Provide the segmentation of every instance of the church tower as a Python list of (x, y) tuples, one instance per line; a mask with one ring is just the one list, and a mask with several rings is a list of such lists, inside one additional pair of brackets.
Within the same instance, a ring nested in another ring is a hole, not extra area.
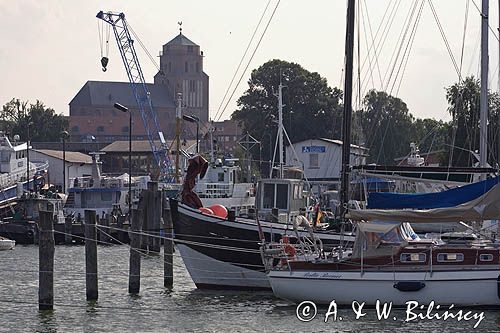
[(181, 93), (184, 107), (183, 114), (190, 115), (195, 115), (199, 117), (200, 121), (207, 122), (209, 117), (208, 104), (209, 106), (209, 78), (207, 74), (203, 72), (203, 54), (199, 46), (182, 34), (182, 28), (180, 28), (180, 33), (174, 38), (163, 46), (162, 52), (160, 54), (160, 67), (161, 71), (154, 76), (154, 85), (165, 85), (173, 101), (177, 100), (177, 93)]

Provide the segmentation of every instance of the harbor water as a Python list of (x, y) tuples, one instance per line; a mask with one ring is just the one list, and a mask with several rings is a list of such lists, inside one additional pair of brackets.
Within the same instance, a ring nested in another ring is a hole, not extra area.
[(467, 332), (500, 332), (500, 311), (473, 310), (477, 312), (484, 312), (484, 320), (474, 329), (475, 320), (430, 320), (426, 319), (404, 322), (405, 310), (393, 310), (390, 320), (378, 320), (374, 309), (366, 309), (366, 315), (356, 320), (355, 315), (350, 308), (338, 310), (342, 320), (323, 322), (328, 308), (319, 308), (317, 317), (307, 323), (297, 319), (295, 305), (275, 298), (268, 292), (202, 291), (195, 288), (177, 252), (174, 256), (174, 289), (168, 290), (163, 287), (163, 261), (160, 255), (144, 255), (142, 262), (141, 293), (135, 297), (128, 294), (128, 270), (129, 250), (128, 246), (98, 246), (99, 298), (97, 302), (86, 302), (85, 297), (85, 259), (83, 246), (57, 246), (55, 251), (54, 286), (54, 311), (38, 311), (38, 246), (17, 246), (14, 251), (0, 251), (0, 332), (259, 332)]

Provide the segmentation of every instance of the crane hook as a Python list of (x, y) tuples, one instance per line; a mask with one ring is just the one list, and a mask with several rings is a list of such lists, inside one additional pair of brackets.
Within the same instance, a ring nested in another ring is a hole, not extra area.
[(102, 71), (105, 72), (106, 72), (107, 68), (106, 69), (109, 59), (106, 57), (102, 57), (101, 59)]

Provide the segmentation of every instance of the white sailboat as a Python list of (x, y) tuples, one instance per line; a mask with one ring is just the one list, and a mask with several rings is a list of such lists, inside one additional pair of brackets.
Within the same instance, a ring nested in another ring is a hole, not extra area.
[[(307, 300), (328, 305), (333, 299), (338, 304), (351, 305), (353, 301), (364, 302), (368, 305), (374, 305), (378, 302), (391, 302), (395, 306), (404, 306), (411, 300), (425, 305), (434, 302), (441, 305), (500, 307), (500, 244), (483, 240), (450, 239), (446, 242), (418, 238), (407, 222), (434, 223), (443, 223), (461, 221), (469, 222), (500, 218), (500, 182), (475, 199), (450, 207), (421, 210), (352, 210), (343, 212), (343, 219), (356, 221), (356, 238), (353, 248), (348, 250), (340, 248), (330, 252), (310, 248), (303, 242), (298, 247), (284, 242), (264, 244), (262, 248), (263, 258), (274, 294), (278, 297), (296, 302)], [(350, 127), (352, 83), (352, 59), (355, 0), (348, 0), (345, 93), (343, 143), (350, 142)], [(343, 158), (341, 201), (347, 204), (349, 160)], [(487, 17), (488, 5), (487, 0), (483, 2), (483, 25)], [(482, 159), (481, 166), (485, 166), (486, 160)]]

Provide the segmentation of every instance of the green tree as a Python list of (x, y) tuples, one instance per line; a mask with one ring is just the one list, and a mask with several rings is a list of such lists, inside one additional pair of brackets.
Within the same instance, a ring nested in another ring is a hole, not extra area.
[[(461, 166), (470, 166), (477, 162), (474, 157), (463, 149), (474, 151), (479, 149), (480, 127), (480, 81), (471, 75), (463, 81), (452, 85), (446, 89), (446, 96), (449, 106), (448, 111), (452, 115), (453, 119), (449, 132), (450, 141), (454, 147), (461, 148), (453, 150), (452, 161), (452, 165)], [(489, 107), (488, 144), (488, 162), (493, 165), (498, 162), (499, 150), (498, 143), (500, 99), (497, 93), (493, 93), (489, 92)]]
[[(333, 138), (339, 138), (340, 134), (342, 106), (341, 107), (342, 92), (338, 89), (333, 89), (328, 86), (326, 79), (315, 72), (309, 72), (298, 64), (275, 59), (267, 62), (258, 68), (252, 71), (248, 90), (238, 99), (238, 109), (232, 115), (232, 119), (241, 122), (243, 129), (262, 142), (262, 146), (274, 148), (277, 126), (276, 121), (278, 117), (276, 94), (280, 80), (285, 87), (283, 91), (283, 122), (292, 142), (300, 141), (305, 139), (322, 137)], [(262, 152), (262, 158), (270, 161), (269, 149), (265, 148)], [(254, 152), (255, 159), (259, 152)]]
[(31, 141), (45, 142), (56, 141), (60, 141), (60, 132), (68, 128), (68, 122), (63, 115), (55, 113), (54, 109), (45, 106), (44, 103), (38, 100), (33, 104), (28, 105), (28, 101), (21, 101), (18, 99), (13, 99), (2, 107), (0, 116), (2, 119), (1, 128), (10, 135), (19, 134), (22, 140), (27, 140), (28, 136), (28, 123), (29, 125), (29, 136)]
[(390, 165), (394, 164), (394, 159), (398, 157), (405, 156), (409, 150), (409, 144), (414, 141), (410, 134), (414, 120), (414, 118), (409, 112), (407, 106), (401, 99), (392, 96), (382, 91), (371, 90), (365, 97), (363, 103), (363, 110), (357, 111), (356, 115), (361, 125), (366, 140), (365, 144), (370, 150), (370, 156), (369, 160), (371, 163), (386, 164)]

